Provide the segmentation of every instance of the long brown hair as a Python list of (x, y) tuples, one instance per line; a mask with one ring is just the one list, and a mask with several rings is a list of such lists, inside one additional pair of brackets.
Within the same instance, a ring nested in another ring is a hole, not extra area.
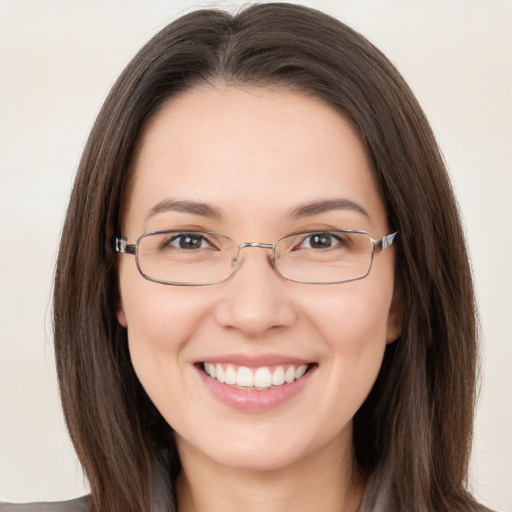
[(132, 171), (132, 159), (142, 128), (167, 98), (206, 83), (288, 87), (328, 103), (353, 123), (368, 151), (383, 194), (390, 226), (399, 231), (396, 272), (405, 307), (403, 332), (399, 340), (388, 346), (378, 381), (354, 418), (354, 451), (359, 468), (367, 477), (371, 476), (395, 497), (398, 511), (459, 511), (471, 509), (475, 504), (465, 488), (472, 431), (476, 365), (476, 316), (470, 269), (456, 203), (438, 147), (423, 112), (400, 74), (379, 50), (346, 25), (316, 10), (296, 5), (277, 3), (253, 5), (233, 16), (223, 11), (203, 10), (190, 13), (168, 25), (142, 48), (118, 78), (97, 118), (83, 154), (66, 217), (56, 271), (54, 302), (54, 325), (57, 366), (64, 412), (75, 448), (89, 480), (96, 510), (114, 512), (175, 510), (176, 498), (173, 483), (181, 468), (170, 428), (146, 396), (131, 366), (125, 330), (116, 321), (117, 286), (114, 255), (108, 244), (111, 236), (119, 232), (121, 201)]

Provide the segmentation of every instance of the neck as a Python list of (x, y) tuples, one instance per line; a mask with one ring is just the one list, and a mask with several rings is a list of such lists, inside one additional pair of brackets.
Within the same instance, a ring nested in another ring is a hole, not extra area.
[(361, 502), (365, 484), (358, 474), (354, 461), (351, 446), (340, 446), (339, 440), (335, 440), (326, 446), (319, 452), (294, 462), (287, 467), (263, 471), (227, 467), (210, 460), (189, 446), (184, 447), (184, 440), (179, 442), (183, 470), (178, 479), (178, 512), (207, 512), (216, 511), (231, 512), (243, 510), (247, 512), (308, 512), (315, 510), (326, 512), (357, 512)]

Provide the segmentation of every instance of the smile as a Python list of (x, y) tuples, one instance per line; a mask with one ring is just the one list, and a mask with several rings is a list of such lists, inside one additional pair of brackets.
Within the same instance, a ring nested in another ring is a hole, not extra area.
[(288, 384), (300, 379), (305, 375), (308, 369), (308, 365), (284, 365), (273, 367), (264, 366), (256, 368), (251, 368), (243, 366), (236, 367), (230, 364), (225, 365), (218, 363), (203, 363), (203, 370), (207, 375), (221, 383), (238, 388), (264, 390)]

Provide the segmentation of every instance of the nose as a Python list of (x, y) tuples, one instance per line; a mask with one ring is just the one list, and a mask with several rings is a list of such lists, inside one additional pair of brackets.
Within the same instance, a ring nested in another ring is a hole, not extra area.
[(240, 256), (239, 269), (231, 279), (222, 284), (223, 288), (223, 295), (216, 308), (216, 321), (225, 328), (235, 329), (242, 333), (244, 337), (256, 339), (263, 337), (266, 333), (291, 326), (296, 321), (297, 317), (291, 293), (292, 286), (274, 270), (270, 260), (270, 254), (269, 247), (264, 244), (244, 244)]

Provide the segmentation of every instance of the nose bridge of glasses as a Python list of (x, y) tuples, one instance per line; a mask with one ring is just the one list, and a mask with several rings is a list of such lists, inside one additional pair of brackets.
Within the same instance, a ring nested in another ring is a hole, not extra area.
[(274, 244), (261, 243), (257, 242), (245, 242), (247, 243), (242, 243), (238, 245), (238, 249), (237, 254), (235, 261), (240, 264), (242, 256), (241, 249), (250, 248), (254, 248), (267, 249), (269, 252), (269, 258), (271, 263), (273, 264), (273, 261), (275, 246)]
[(250, 242), (246, 243), (242, 243), (238, 245), (238, 249), (240, 250), (249, 247), (261, 248), (266, 249), (273, 250), (275, 246), (273, 245), (275, 244), (269, 244), (254, 242)]

